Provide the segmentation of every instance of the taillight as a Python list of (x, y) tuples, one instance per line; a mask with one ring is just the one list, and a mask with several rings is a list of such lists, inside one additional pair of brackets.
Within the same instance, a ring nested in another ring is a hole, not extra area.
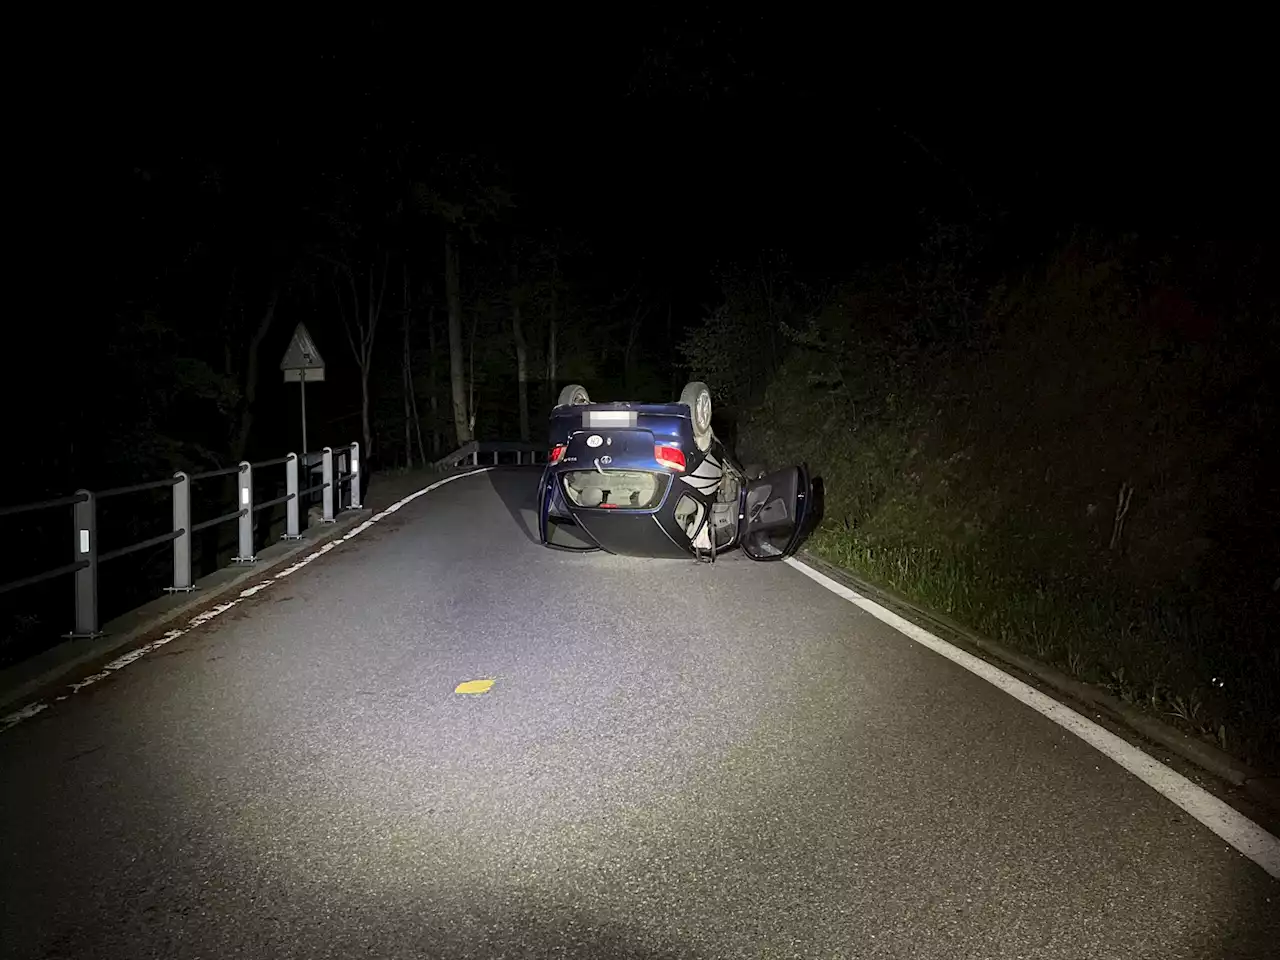
[(655, 445), (655, 460), (664, 466), (681, 471), (686, 470), (686, 462), (684, 452), (676, 447)]
[(565, 444), (558, 444), (553, 447), (549, 454), (549, 463), (553, 464), (558, 462), (563, 458), (567, 445)]

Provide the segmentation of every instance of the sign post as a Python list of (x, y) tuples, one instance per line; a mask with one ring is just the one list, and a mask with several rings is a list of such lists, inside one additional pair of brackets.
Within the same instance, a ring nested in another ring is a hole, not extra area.
[(309, 451), (307, 443), (307, 426), (305, 396), (305, 385), (307, 381), (323, 382), (325, 378), (325, 367), (323, 359), (304, 324), (299, 322), (280, 365), (286, 383), (295, 382), (299, 383), (301, 395), (302, 439), (302, 454), (304, 458)]
[(301, 410), (301, 418), (302, 448), (304, 455), (308, 451), (307, 428), (307, 423), (305, 397), (305, 370), (301, 369), (297, 371), (300, 388)]

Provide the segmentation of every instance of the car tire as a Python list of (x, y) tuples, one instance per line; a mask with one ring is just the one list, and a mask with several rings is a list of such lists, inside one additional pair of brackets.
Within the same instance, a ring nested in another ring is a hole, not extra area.
[(711, 422), (712, 411), (710, 389), (704, 382), (696, 381), (687, 384), (683, 390), (678, 402), (690, 408), (695, 442), (700, 450), (704, 452), (710, 448), (712, 435)]
[(744, 466), (744, 473), (748, 481), (757, 480), (765, 476), (766, 472), (765, 468), (759, 464), (752, 463)]
[(560, 393), (556, 406), (562, 406), (586, 404), (590, 402), (586, 388), (579, 384), (569, 384), (564, 387)]

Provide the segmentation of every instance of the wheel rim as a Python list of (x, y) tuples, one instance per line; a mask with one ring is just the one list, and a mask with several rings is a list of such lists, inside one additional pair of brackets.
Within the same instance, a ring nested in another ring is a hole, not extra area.
[(695, 422), (700, 430), (705, 428), (709, 425), (710, 413), (710, 397), (705, 391), (698, 396), (694, 413), (695, 417)]

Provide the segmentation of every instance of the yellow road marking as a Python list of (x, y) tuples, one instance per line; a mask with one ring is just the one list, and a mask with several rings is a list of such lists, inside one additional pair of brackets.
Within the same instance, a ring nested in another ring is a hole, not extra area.
[(464, 682), (459, 684), (454, 691), (455, 694), (483, 694), (488, 692), (492, 687), (495, 681), (492, 679), (479, 679)]

